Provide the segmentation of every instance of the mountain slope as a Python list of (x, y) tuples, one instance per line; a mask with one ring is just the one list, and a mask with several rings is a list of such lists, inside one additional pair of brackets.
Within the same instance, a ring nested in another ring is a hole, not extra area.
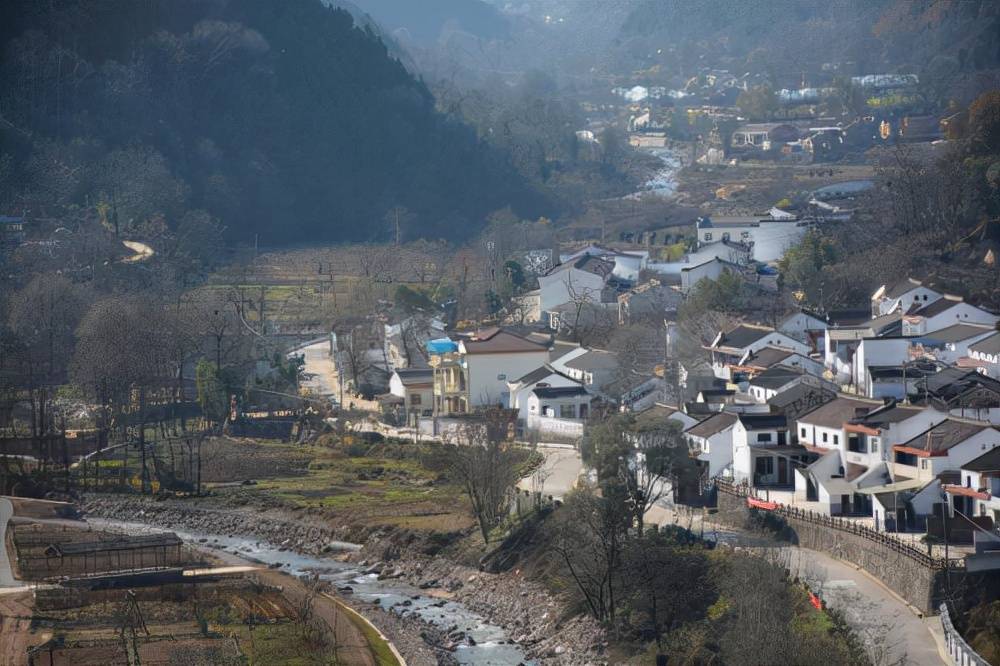
[(507, 158), (481, 143), (472, 130), (435, 112), (432, 94), (395, 59), (371, 30), (357, 29), (349, 13), (312, 1), (274, 3), (270, 0), (103, 0), (99, 2), (15, 0), (0, 8), (0, 36), (4, 55), (0, 69), (0, 148), (9, 155), (0, 167), (0, 196), (5, 204), (22, 195), (59, 203), (101, 202), (114, 209), (126, 227), (161, 222), (173, 224), (189, 210), (203, 208), (221, 219), (234, 238), (247, 239), (256, 234), (269, 243), (297, 243), (318, 240), (365, 240), (388, 237), (385, 212), (400, 206), (407, 208), (405, 236), (461, 238), (475, 232), (487, 212), (510, 205), (527, 217), (550, 212), (545, 197), (532, 190), (510, 167)]

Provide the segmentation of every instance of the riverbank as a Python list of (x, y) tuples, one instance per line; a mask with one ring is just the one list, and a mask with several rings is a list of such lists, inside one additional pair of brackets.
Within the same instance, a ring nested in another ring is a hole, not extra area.
[[(409, 664), (422, 662), (409, 659), (421, 642), (437, 654), (437, 663), (447, 663), (453, 653), (463, 658), (453, 663), (516, 664), (526, 659), (538, 664), (566, 666), (601, 663), (606, 645), (602, 628), (586, 618), (565, 618), (560, 602), (542, 588), (515, 573), (487, 574), (457, 564), (445, 557), (425, 555), (422, 539), (413, 533), (383, 529), (373, 533), (361, 549), (353, 553), (341, 539), (343, 533), (310, 521), (297, 521), (249, 511), (221, 510), (187, 507), (177, 500), (157, 501), (147, 498), (102, 495), (87, 497), (82, 506), (87, 515), (122, 523), (139, 523), (186, 533), (219, 535), (223, 538), (205, 538), (204, 546), (235, 550), (238, 556), (267, 561), (256, 548), (229, 543), (224, 537), (275, 544), (270, 565), (293, 574), (297, 569), (314, 570), (323, 563), (302, 561), (297, 554), (320, 558), (331, 567), (342, 599), (378, 626), (401, 651)], [(483, 638), (494, 655), (485, 661), (469, 657)], [(398, 582), (402, 591), (388, 593), (371, 587), (374, 581)], [(466, 618), (465, 608), (473, 615)]]

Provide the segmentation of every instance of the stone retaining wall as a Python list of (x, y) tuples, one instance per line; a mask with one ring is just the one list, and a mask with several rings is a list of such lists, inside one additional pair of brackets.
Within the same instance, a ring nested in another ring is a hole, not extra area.
[[(946, 571), (928, 567), (903, 554), (857, 535), (832, 529), (787, 516), (780, 516), (792, 532), (789, 536), (793, 542), (802, 547), (822, 552), (857, 565), (880, 580), (909, 603), (927, 614), (935, 614), (942, 600), (945, 584)], [(718, 495), (719, 521), (742, 528), (748, 524), (750, 513), (745, 498), (720, 491)]]

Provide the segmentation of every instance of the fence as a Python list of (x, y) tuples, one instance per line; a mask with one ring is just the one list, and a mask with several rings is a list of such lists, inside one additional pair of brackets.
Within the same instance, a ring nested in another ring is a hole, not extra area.
[[(903, 555), (930, 569), (965, 568), (965, 559), (957, 558), (946, 559), (933, 557), (924, 552), (889, 535), (848, 520), (777, 503), (772, 501), (773, 508), (767, 507), (773, 513), (823, 527), (859, 536)], [(737, 485), (719, 478), (715, 484), (718, 490), (734, 496), (750, 498), (755, 497), (747, 485)]]
[(984, 659), (969, 646), (952, 624), (948, 608), (946, 603), (942, 603), (939, 608), (941, 621), (945, 637), (945, 642), (948, 653), (954, 666), (990, 666), (988, 662)]

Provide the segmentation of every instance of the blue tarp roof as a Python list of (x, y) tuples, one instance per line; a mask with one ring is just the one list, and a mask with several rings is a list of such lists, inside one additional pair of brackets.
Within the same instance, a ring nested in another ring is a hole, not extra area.
[(426, 346), (429, 353), (434, 354), (443, 354), (451, 352), (455, 352), (459, 349), (457, 343), (448, 338), (438, 338), (440, 339), (431, 340), (426, 343)]

